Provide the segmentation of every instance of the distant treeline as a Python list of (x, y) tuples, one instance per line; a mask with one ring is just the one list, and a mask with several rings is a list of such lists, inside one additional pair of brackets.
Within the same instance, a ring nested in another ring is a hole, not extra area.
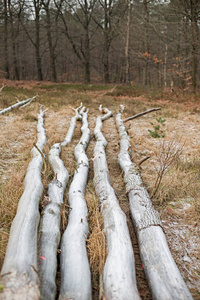
[(111, 82), (131, 84), (132, 82), (147, 85), (154, 85), (160, 87), (171, 87), (178, 86), (185, 90), (192, 88), (195, 93), (200, 77), (200, 72), (198, 64), (200, 57), (200, 43), (199, 39), (200, 21), (200, 0), (63, 0), (59, 1), (45, 0), (0, 0), (0, 72), (1, 78), (20, 80), (31, 79), (42, 80), (80, 82)]

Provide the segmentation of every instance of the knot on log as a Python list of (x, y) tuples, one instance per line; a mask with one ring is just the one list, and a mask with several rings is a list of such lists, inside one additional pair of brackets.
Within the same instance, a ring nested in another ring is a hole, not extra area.
[(145, 209), (144, 213), (139, 222), (138, 229), (141, 230), (147, 228), (151, 226), (161, 226), (162, 228), (162, 224), (159, 213), (156, 211), (150, 203), (145, 203), (145, 205), (146, 209)]
[(53, 180), (52, 184), (53, 183), (59, 188), (63, 187), (62, 186), (62, 182), (61, 182), (57, 179)]

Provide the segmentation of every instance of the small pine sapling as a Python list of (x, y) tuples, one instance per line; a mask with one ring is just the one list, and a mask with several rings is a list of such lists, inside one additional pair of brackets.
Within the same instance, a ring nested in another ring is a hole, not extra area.
[[(148, 130), (150, 134), (153, 138), (158, 138), (165, 137), (165, 133), (164, 133), (162, 129), (161, 131), (161, 126), (158, 124), (157, 123), (155, 124), (152, 122), (149, 123), (153, 126), (153, 129), (155, 130), (150, 130), (150, 129)], [(158, 117), (160, 118), (156, 118), (156, 121), (162, 125), (163, 126), (165, 126), (165, 123), (166, 119), (162, 119), (162, 117)]]

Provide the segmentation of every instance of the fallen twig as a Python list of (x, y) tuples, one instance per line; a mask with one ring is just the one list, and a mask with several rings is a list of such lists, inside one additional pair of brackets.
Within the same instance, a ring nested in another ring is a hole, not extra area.
[(135, 115), (127, 118), (121, 121), (126, 122), (128, 121), (136, 118), (146, 114), (148, 113), (152, 113), (150, 112), (161, 110), (161, 107), (156, 108), (150, 109)]
[(39, 95), (37, 95), (34, 97), (29, 99), (31, 100), (29, 101), (19, 108), (20, 109), (21, 109), (27, 106), (28, 105), (37, 97), (39, 97)]
[(34, 142), (33, 144), (34, 146), (38, 151), (41, 155), (43, 160), (44, 165), (44, 169), (43, 174), (47, 173), (46, 172), (46, 163), (44, 155), (42, 152)]
[(149, 156), (146, 157), (141, 160), (140, 161), (137, 165), (139, 167), (140, 167), (142, 163), (143, 163), (151, 157)]

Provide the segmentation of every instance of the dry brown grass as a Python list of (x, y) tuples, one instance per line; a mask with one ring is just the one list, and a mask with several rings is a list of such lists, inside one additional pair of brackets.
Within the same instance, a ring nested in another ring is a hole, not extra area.
[(199, 259), (200, 247), (200, 242), (198, 229), (200, 225), (200, 201), (199, 197), (200, 189), (199, 185), (200, 173), (200, 161), (199, 157), (200, 149), (200, 145), (198, 137), (200, 130), (200, 120), (199, 115), (194, 115), (192, 111), (173, 110), (175, 109), (168, 107), (160, 112), (156, 117), (160, 116), (167, 119), (165, 129), (166, 137), (162, 139), (156, 138), (152, 138), (147, 131), (151, 127), (150, 122), (155, 121), (155, 115), (150, 115), (142, 118), (131, 123), (129, 132), (133, 137), (131, 141), (133, 153), (133, 161), (138, 162), (147, 155), (152, 157), (141, 165), (141, 175), (150, 195), (153, 193), (155, 186), (159, 164), (160, 151), (163, 147), (159, 147), (164, 140), (167, 144), (174, 140), (181, 140), (180, 147), (184, 144), (183, 150), (176, 161), (166, 170), (156, 195), (152, 200), (155, 207), (160, 212), (166, 234), (172, 254), (180, 270), (192, 293), (194, 299), (199, 299), (200, 293), (199, 284), (200, 286), (200, 275), (197, 271), (200, 267)]
[(1, 215), (0, 222), (0, 228), (1, 226), (0, 235), (0, 265), (2, 265), (4, 256), (5, 256), (6, 247), (8, 242), (9, 234), (9, 230), (12, 223), (14, 217), (16, 213), (18, 200), (19, 200), (23, 192), (23, 182), (25, 174), (24, 169), (19, 170), (18, 168), (14, 169), (13, 167), (12, 172), (12, 173), (9, 178), (5, 183), (1, 185), (0, 190), (0, 217)]
[(90, 232), (87, 241), (87, 247), (89, 259), (92, 275), (92, 280), (94, 289), (98, 291), (100, 282), (100, 277), (102, 273), (105, 262), (106, 256), (106, 243), (104, 231), (104, 227), (103, 218), (101, 214), (99, 205), (98, 200), (94, 192), (93, 186), (87, 186), (86, 196), (89, 214), (88, 215), (88, 219)]

